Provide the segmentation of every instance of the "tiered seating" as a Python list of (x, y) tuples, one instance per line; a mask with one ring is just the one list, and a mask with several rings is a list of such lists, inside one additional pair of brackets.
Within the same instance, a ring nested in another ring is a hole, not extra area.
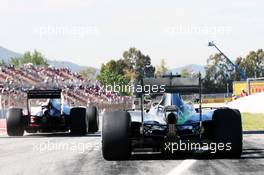
[[(73, 72), (66, 68), (55, 68), (47, 67), (49, 68), (41, 67), (35, 67), (31, 65), (26, 65), (22, 67), (18, 68), (9, 65), (1, 68), (0, 75), (0, 84), (6, 84), (10, 87), (0, 87), (1, 92), (11, 97), (12, 96), (17, 97), (28, 89), (33, 87), (38, 88), (55, 88), (53, 87), (62, 88), (66, 92), (65, 97), (68, 102), (75, 104), (87, 105), (88, 102), (97, 103), (115, 103), (119, 101), (119, 96), (114, 93), (108, 93), (100, 89), (97, 81), (92, 83), (88, 80), (81, 76), (77, 73)], [(23, 94), (22, 97), (26, 97)]]

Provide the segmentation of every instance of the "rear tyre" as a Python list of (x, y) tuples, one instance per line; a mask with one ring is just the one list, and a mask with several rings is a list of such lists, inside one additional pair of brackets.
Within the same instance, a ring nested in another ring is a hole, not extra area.
[(107, 160), (126, 160), (130, 158), (131, 154), (130, 134), (131, 128), (131, 118), (129, 113), (124, 111), (116, 111), (114, 112), (107, 113), (103, 116), (102, 137), (102, 149), (103, 157)]
[(99, 127), (99, 120), (97, 108), (94, 106), (89, 106), (91, 107), (87, 107), (86, 112), (88, 123), (88, 132), (97, 132)]
[[(239, 111), (237, 110), (230, 109), (226, 108), (227, 109), (219, 109), (214, 112), (213, 119), (213, 126), (214, 140), (216, 143), (218, 147), (217, 152), (216, 150), (216, 155), (222, 157), (238, 158), (240, 157), (242, 153), (243, 141), (242, 130), (241, 115)], [(221, 151), (219, 146), (225, 144), (223, 151), (222, 149), (223, 147), (221, 146)]]
[(7, 118), (6, 122), (7, 132), (8, 136), (23, 136), (24, 134), (24, 125), (22, 109), (16, 108), (12, 108), (8, 110), (7, 114)]
[(74, 107), (76, 108), (72, 108), (70, 112), (70, 130), (71, 134), (76, 135), (85, 135), (87, 132), (87, 124), (86, 113), (86, 109), (81, 107)]

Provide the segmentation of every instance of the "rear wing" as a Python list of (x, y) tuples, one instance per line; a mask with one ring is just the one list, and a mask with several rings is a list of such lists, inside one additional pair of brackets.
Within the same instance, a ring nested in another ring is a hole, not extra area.
[(28, 90), (27, 93), (27, 98), (30, 99), (35, 99), (48, 98), (53, 99), (57, 98), (55, 99), (60, 99), (62, 95), (61, 96), (62, 90), (60, 89), (56, 90)]
[[(144, 81), (142, 82), (144, 86), (148, 86), (152, 89), (152, 93), (165, 93), (163, 92), (172, 93), (180, 93), (184, 94), (193, 93), (200, 93), (201, 91), (201, 79), (199, 78), (188, 78), (178, 77), (170, 76), (172, 77), (153, 78), (145, 78), (141, 81)], [(153, 92), (155, 88), (157, 89), (159, 89), (154, 92)]]

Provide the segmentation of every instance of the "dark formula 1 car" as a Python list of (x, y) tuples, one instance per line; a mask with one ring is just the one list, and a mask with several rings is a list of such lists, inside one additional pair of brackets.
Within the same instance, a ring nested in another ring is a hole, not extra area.
[[(170, 75), (162, 78), (145, 78), (141, 81), (143, 86), (149, 85), (149, 87), (154, 86), (157, 93), (157, 86), (162, 88), (163, 95), (160, 101), (153, 104), (147, 113), (144, 109), (144, 103), (141, 103), (141, 110), (135, 111), (118, 111), (107, 113), (103, 116), (102, 139), (102, 149), (103, 157), (108, 160), (112, 160), (129, 159), (132, 153), (139, 151), (150, 150), (154, 152), (159, 152), (165, 155), (172, 154), (174, 157), (177, 153), (188, 152), (204, 152), (213, 155), (228, 157), (239, 157), (242, 153), (242, 131), (241, 116), (238, 110), (227, 108), (202, 108), (201, 99), (202, 87), (201, 82), (201, 78), (184, 78)], [(189, 101), (187, 104), (181, 97), (190, 93), (195, 94), (200, 94), (196, 101), (199, 107), (195, 108), (193, 104)], [(141, 102), (144, 102), (144, 92), (141, 95)]]
[[(88, 132), (98, 132), (98, 124), (99, 122), (97, 108), (93, 106), (87, 107), (71, 107), (67, 104), (64, 104), (64, 102), (61, 90), (29, 90), (27, 93), (27, 110), (24, 112), (22, 108), (12, 108), (8, 109), (6, 123), (7, 121), (7, 134), (10, 136), (23, 136), (25, 130), (29, 133), (44, 132), (65, 132), (70, 130), (71, 134), (78, 135), (84, 135)], [(32, 100), (42, 100), (47, 99), (46, 103), (36, 107), (31, 107), (30, 102)]]

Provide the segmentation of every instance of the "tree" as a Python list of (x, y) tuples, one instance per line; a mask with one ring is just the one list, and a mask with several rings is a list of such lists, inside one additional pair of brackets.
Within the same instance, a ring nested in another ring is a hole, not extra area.
[[(219, 54), (213, 54), (215, 55), (211, 55), (207, 60), (207, 64), (205, 68), (206, 73), (203, 84), (206, 90), (209, 90), (213, 92), (225, 92), (228, 84), (230, 85), (231, 83), (231, 78), (233, 75), (233, 74), (228, 66), (224, 57), (223, 57)], [(231, 86), (228, 87), (231, 88)]]
[(10, 59), (9, 63), (15, 66), (20, 66), (24, 64), (31, 63), (36, 66), (46, 66), (44, 67), (48, 66), (47, 60), (45, 58), (41, 53), (36, 50), (35, 49), (33, 53), (29, 52), (31, 51), (26, 51), (21, 58), (17, 57), (14, 57)]
[[(127, 76), (124, 75), (123, 66), (127, 66), (125, 64), (124, 65), (122, 61), (122, 65), (120, 60), (114, 61), (116, 60), (111, 60), (106, 63), (107, 64), (102, 64), (101, 68), (100, 73), (101, 74), (97, 75), (96, 79), (102, 83), (105, 87), (107, 86), (111, 86), (113, 87), (117, 85), (120, 86), (124, 86), (129, 84), (130, 80)], [(125, 88), (124, 92), (123, 90), (118, 91), (123, 94), (128, 94), (128, 93)]]
[(33, 65), (40, 66), (48, 66), (47, 60), (45, 58), (41, 53), (35, 50), (34, 51), (31, 57), (32, 63)]
[(96, 73), (96, 69), (92, 67), (89, 67), (85, 69), (80, 71), (80, 75), (87, 78), (91, 80), (94, 80), (95, 78)]
[(255, 78), (262, 76), (263, 65), (264, 61), (264, 54), (262, 49), (257, 50), (257, 52), (251, 50), (244, 60), (244, 62), (243, 62), (246, 73), (248, 77), (257, 77)]
[(17, 57), (14, 57), (10, 58), (10, 64), (14, 65), (16, 67), (20, 66), (21, 58)]
[(100, 73), (97, 77), (97, 78), (102, 84), (106, 86), (111, 85), (111, 86), (118, 85), (127, 85), (129, 82), (130, 81), (123, 76), (124, 75), (116, 74), (118, 73), (109, 69), (106, 69)]
[(168, 70), (166, 66), (165, 60), (163, 59), (161, 59), (160, 65), (156, 66), (156, 70), (155, 75), (158, 77), (160, 77), (168, 72)]
[(0, 65), (1, 66), (7, 65), (6, 64), (6, 63), (4, 59), (0, 59), (1, 60)]
[(21, 64), (32, 63), (32, 59), (31, 52), (30, 51), (26, 51), (23, 55), (23, 57), (21, 59)]
[[(245, 78), (260, 77), (264, 76), (264, 53), (262, 49), (258, 49), (257, 51), (250, 51), (244, 58), (242, 57), (238, 57), (235, 61), (236, 68), (230, 69), (230, 64), (227, 64), (226, 60), (219, 54), (212, 55), (208, 58), (206, 68), (205, 66), (206, 72), (206, 73), (204, 81), (204, 86), (206, 89), (210, 89), (213, 91), (217, 92), (219, 91), (224, 92), (227, 86), (227, 84), (231, 85), (232, 81), (236, 81), (245, 80)], [(229, 86), (229, 90), (231, 90), (231, 86)]]
[[(136, 49), (137, 48), (131, 48), (128, 50), (123, 52), (123, 56), (122, 58), (117, 60), (113, 60), (113, 59), (104, 64), (103, 63), (101, 67), (100, 74), (95, 78), (98, 80), (104, 85), (116, 85), (129, 85), (129, 83), (139, 81), (143, 76), (148, 77), (153, 77), (154, 75), (155, 69), (151, 64), (151, 60), (149, 56), (148, 55), (144, 55), (141, 51)], [(131, 94), (128, 92), (123, 92), (123, 93), (127, 94)]]
[(180, 75), (183, 77), (192, 77), (193, 73), (192, 71), (187, 68), (185, 68), (181, 70)]
[(141, 51), (136, 49), (137, 48), (130, 48), (130, 49), (126, 51), (123, 53), (123, 57), (124, 61), (127, 65), (126, 69), (128, 69), (128, 72), (134, 72), (135, 74), (135, 78), (136, 80), (140, 80), (143, 76), (145, 74), (148, 76), (154, 76), (155, 69), (151, 64), (151, 58), (147, 55), (142, 54), (142, 52)]
[(245, 73), (244, 61), (242, 57), (238, 57), (235, 62), (236, 67), (237, 65), (237, 70), (234, 75), (234, 79), (235, 81), (239, 81), (246, 77), (242, 77), (247, 75), (241, 75)]
[(241, 72), (245, 73), (245, 78), (250, 78), (255, 77), (255, 78), (264, 76), (264, 53), (262, 49), (258, 49), (257, 51), (251, 51), (247, 54), (245, 58), (239, 57), (237, 58), (235, 63), (237, 66), (238, 70), (236, 74), (235, 75), (235, 80), (241, 80)]

